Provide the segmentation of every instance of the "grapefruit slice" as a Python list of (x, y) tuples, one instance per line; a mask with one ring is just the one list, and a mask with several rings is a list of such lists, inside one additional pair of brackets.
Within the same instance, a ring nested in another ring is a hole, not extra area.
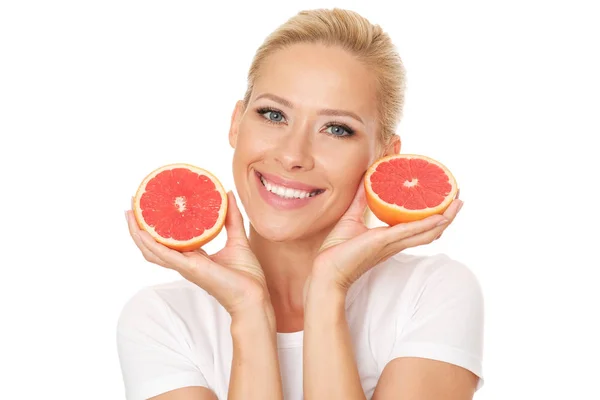
[(401, 223), (420, 220), (432, 215), (443, 213), (455, 198), (458, 190), (457, 182), (451, 172), (439, 162), (423, 155), (408, 154), (384, 157), (375, 162), (366, 172), (364, 181), (367, 203), (370, 209), (379, 220), (391, 226)]
[(227, 211), (227, 194), (218, 179), (211, 173), (203, 169), (192, 165), (180, 163), (165, 165), (151, 172), (141, 183), (134, 198), (133, 205), (134, 214), (139, 227), (147, 232), (158, 242), (168, 247), (182, 252), (198, 249), (216, 237), (223, 227)]

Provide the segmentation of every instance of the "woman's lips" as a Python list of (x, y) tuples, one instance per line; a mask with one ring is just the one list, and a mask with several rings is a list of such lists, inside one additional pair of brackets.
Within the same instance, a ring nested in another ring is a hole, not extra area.
[(288, 179), (275, 175), (254, 170), (258, 175), (264, 177), (269, 183), (273, 184), (287, 188), (309, 192), (313, 192), (319, 190), (322, 192), (324, 189), (310, 185), (300, 182)]
[[(305, 195), (309, 190), (303, 190), (304, 193), (302, 198), (292, 197), (283, 197), (282, 195), (269, 191), (262, 181), (263, 177), (260, 173), (256, 172), (255, 174), (257, 185), (257, 189), (262, 199), (273, 208), (281, 210), (290, 210), (303, 207), (307, 205), (316, 197), (325, 190), (320, 189), (316, 189), (309, 195)], [(301, 190), (296, 187), (294, 190)]]

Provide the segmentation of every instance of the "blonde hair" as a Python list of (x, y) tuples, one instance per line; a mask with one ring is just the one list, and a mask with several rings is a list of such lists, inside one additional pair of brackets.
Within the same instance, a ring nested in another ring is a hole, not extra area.
[(377, 95), (379, 114), (380, 137), (384, 146), (388, 145), (395, 132), (397, 124), (401, 118), (404, 101), (405, 79), (405, 72), (403, 64), (390, 38), (379, 25), (374, 25), (356, 12), (337, 8), (327, 9), (304, 10), (295, 15), (269, 35), (258, 49), (254, 57), (248, 73), (248, 84), (243, 103), (248, 105), (261, 65), (268, 56), (277, 50), (299, 43), (317, 43), (329, 46), (339, 46), (353, 54), (374, 72), (377, 84)]

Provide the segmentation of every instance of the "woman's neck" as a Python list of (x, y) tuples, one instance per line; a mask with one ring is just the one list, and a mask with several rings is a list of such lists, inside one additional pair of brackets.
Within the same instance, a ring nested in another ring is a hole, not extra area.
[(304, 284), (312, 269), (314, 259), (321, 244), (326, 236), (327, 232), (323, 232), (315, 235), (309, 239), (290, 242), (276, 242), (268, 240), (257, 233), (250, 224), (249, 240), (250, 246), (260, 263), (264, 272), (275, 314), (277, 321), (277, 332), (295, 332), (303, 329), (303, 292)]

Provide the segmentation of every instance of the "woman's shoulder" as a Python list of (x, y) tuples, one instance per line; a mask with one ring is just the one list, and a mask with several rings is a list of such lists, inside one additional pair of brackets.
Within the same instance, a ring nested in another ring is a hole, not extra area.
[(422, 285), (429, 281), (438, 279), (460, 281), (471, 284), (477, 283), (477, 279), (474, 273), (466, 264), (443, 253), (428, 255), (418, 255), (407, 253), (398, 253), (374, 268), (370, 280), (379, 283), (385, 283), (392, 279), (397, 283), (399, 281), (418, 286)]
[(179, 280), (140, 288), (131, 295), (122, 308), (117, 325), (117, 344), (118, 354), (128, 398), (145, 399), (166, 391), (185, 386), (208, 386), (206, 375), (210, 373), (215, 352), (215, 342), (211, 336), (211, 332), (221, 333), (227, 324), (219, 322), (220, 312), (211, 312), (210, 308), (217, 309), (215, 303), (205, 291), (185, 280)]
[[(372, 350), (381, 369), (393, 359), (400, 357), (422, 357), (442, 361), (463, 367), (482, 377), (484, 314), (483, 294), (478, 279), (473, 271), (465, 264), (445, 254), (425, 255), (414, 255), (402, 253), (373, 268), (370, 272), (365, 289), (356, 304), (363, 304), (362, 311), (369, 326), (369, 331), (373, 341)], [(484, 381), (480, 380), (479, 388)]]
[(474, 297), (481, 297), (481, 288), (477, 277), (468, 265), (443, 253), (428, 255), (419, 255), (407, 253), (398, 253), (373, 268), (356, 283), (354, 297), (366, 297), (374, 301), (413, 303), (424, 296), (429, 298), (436, 297), (441, 299), (455, 296), (461, 293), (469, 293)]
[(212, 315), (216, 318), (220, 313), (226, 312), (214, 298), (198, 286), (184, 279), (160, 283), (139, 288), (126, 300), (121, 310), (118, 320), (118, 329), (134, 326), (141, 327), (148, 324), (171, 324), (183, 321), (186, 325), (193, 321), (201, 321), (208, 322), (212, 318), (197, 319), (198, 314), (207, 316)]
[(459, 260), (454, 258), (447, 254), (443, 253), (439, 253), (431, 255), (416, 255), (400, 253), (392, 257), (391, 264), (401, 268), (411, 269), (416, 283), (438, 278), (439, 279), (455, 279), (469, 281), (473, 283), (477, 281), (476, 276), (468, 265)]

